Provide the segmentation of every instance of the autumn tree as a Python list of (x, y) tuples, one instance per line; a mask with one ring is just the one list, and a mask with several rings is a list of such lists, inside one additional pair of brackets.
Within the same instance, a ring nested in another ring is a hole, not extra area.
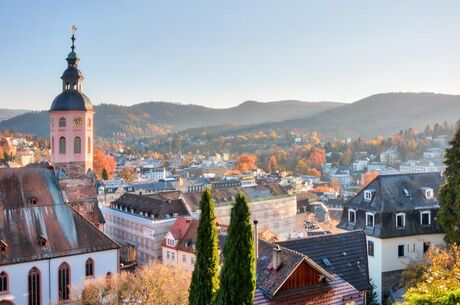
[(319, 177), (321, 177), (321, 172), (314, 168), (309, 168), (307, 172), (307, 175)]
[(255, 155), (251, 154), (242, 154), (236, 158), (236, 163), (235, 168), (240, 171), (243, 172), (257, 169), (257, 167), (256, 162), (257, 158)]
[(364, 187), (374, 179), (378, 176), (379, 176), (379, 173), (374, 171), (367, 171), (363, 176), (361, 180), (361, 187)]
[(278, 170), (278, 164), (277, 159), (275, 155), (272, 155), (270, 158), (268, 167), (269, 171), (270, 172)]
[(329, 184), (329, 186), (335, 190), (337, 192), (339, 192), (341, 187), (341, 186), (338, 180), (336, 179), (330, 179)]
[(104, 152), (98, 149), (94, 149), (93, 160), (93, 171), (98, 179), (102, 179), (102, 172), (104, 168), (105, 168), (108, 174), (108, 179), (112, 178), (116, 168), (116, 163), (114, 159), (110, 156), (105, 155)]
[(93, 280), (86, 281), (82, 291), (81, 296), (77, 303), (81, 305), (112, 305), (125, 304), (148, 305), (184, 305), (188, 304), (188, 289), (190, 282), (190, 275), (186, 272), (170, 266), (166, 266), (160, 263), (152, 262), (136, 269), (136, 271), (130, 273), (123, 272), (110, 278), (100, 278)]
[(310, 165), (315, 168), (319, 170), (326, 161), (326, 157), (325, 150), (321, 148), (314, 148), (312, 151), (308, 160)]
[(296, 174), (300, 175), (307, 174), (309, 169), (307, 164), (304, 159), (303, 161), (302, 159), (297, 162), (295, 169)]
[(422, 261), (413, 264), (404, 271), (405, 285), (410, 287), (406, 292), (404, 296), (405, 301), (402, 305), (417, 305), (421, 304), (444, 305), (455, 305), (460, 304), (460, 246), (453, 244), (444, 249), (436, 248), (430, 250)]
[(446, 182), (441, 188), (439, 193), (440, 207), (437, 217), (438, 221), (446, 234), (445, 238), (448, 243), (460, 243), (460, 165), (459, 167), (460, 159), (460, 129), (458, 129), (455, 136), (450, 143), (451, 147), (446, 150), (446, 158), (445, 163), (447, 166), (444, 174), (446, 178)]
[(130, 167), (124, 167), (121, 172), (120, 175), (123, 179), (125, 181), (131, 182), (135, 180), (136, 178), (137, 173), (136, 168)]

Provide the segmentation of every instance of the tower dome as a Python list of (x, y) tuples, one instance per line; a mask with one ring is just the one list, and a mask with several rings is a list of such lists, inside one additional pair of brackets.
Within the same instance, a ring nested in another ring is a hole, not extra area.
[(63, 92), (55, 98), (49, 111), (51, 112), (56, 111), (94, 111), (90, 100), (86, 95), (82, 93), (82, 87), (84, 78), (82, 72), (78, 69), (79, 57), (75, 51), (75, 28), (71, 38), (72, 42), (71, 50), (66, 59), (68, 66), (62, 75), (61, 78), (63, 82)]

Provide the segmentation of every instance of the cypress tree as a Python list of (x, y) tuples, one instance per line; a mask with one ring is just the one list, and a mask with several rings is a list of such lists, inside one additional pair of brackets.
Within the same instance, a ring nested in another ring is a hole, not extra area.
[(460, 243), (460, 129), (458, 129), (454, 137), (450, 142), (451, 146), (450, 148), (446, 150), (446, 158), (445, 163), (447, 166), (445, 172), (446, 180), (445, 184), (441, 187), (439, 194), (440, 208), (437, 217), (438, 221), (442, 227), (446, 235), (445, 238), (446, 242), (451, 243)]
[(219, 286), (218, 270), (219, 268), (219, 255), (216, 222), (214, 211), (214, 205), (211, 192), (208, 188), (203, 192), (200, 204), (201, 215), (197, 233), (196, 248), (196, 262), (192, 277), (190, 288), (189, 301), (189, 305), (209, 305), (214, 304)]
[(101, 176), (102, 180), (108, 180), (108, 173), (105, 167), (102, 169), (102, 171)]
[(238, 194), (231, 211), (231, 218), (228, 233), (223, 252), (224, 256), (224, 262), (221, 274), (221, 286), (218, 295), (216, 305), (252, 305), (254, 301), (254, 295), (256, 286), (255, 271), (256, 262), (255, 261), (254, 239), (250, 219), (250, 213), (246, 198), (242, 195)]

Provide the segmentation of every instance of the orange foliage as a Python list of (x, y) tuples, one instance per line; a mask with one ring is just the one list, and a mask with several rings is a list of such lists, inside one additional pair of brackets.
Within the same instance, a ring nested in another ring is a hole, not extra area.
[(257, 157), (255, 155), (251, 154), (244, 154), (237, 157), (236, 162), (235, 168), (240, 171), (243, 172), (257, 169), (256, 161)]
[(107, 171), (109, 180), (110, 179), (112, 179), (116, 168), (116, 163), (114, 159), (110, 156), (105, 155), (104, 152), (99, 149), (95, 148), (97, 149), (94, 149), (93, 160), (93, 170), (97, 178), (100, 179), (102, 178), (102, 170), (105, 168)]
[(378, 172), (370, 171), (369, 171), (364, 174), (362, 179), (361, 182), (361, 186), (363, 187), (367, 185), (369, 183), (380, 174)]
[(278, 164), (277, 159), (275, 155), (272, 155), (270, 158), (269, 162), (269, 166), (268, 167), (270, 172), (274, 170), (277, 170), (278, 168)]
[(321, 177), (321, 175), (320, 171), (316, 170), (318, 169), (313, 168), (309, 168), (307, 172), (307, 175), (319, 177)]
[(120, 175), (123, 179), (125, 181), (131, 182), (135, 180), (136, 176), (137, 173), (135, 168), (131, 167), (124, 167), (121, 172)]
[(325, 185), (321, 185), (316, 187), (313, 189), (313, 192), (322, 192), (320, 193), (330, 192), (331, 190), (331, 188), (329, 186)]
[(323, 164), (326, 163), (326, 157), (325, 150), (321, 148), (314, 148), (309, 158), (309, 164), (317, 169), (320, 169)]

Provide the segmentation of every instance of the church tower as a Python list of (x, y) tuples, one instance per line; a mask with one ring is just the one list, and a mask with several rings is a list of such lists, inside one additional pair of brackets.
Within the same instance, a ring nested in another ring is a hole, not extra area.
[(76, 28), (72, 27), (72, 39), (71, 51), (66, 58), (67, 64), (67, 68), (61, 77), (62, 81), (62, 90), (64, 91), (55, 98), (49, 111), (50, 123), (51, 161), (56, 168), (62, 168), (70, 178), (75, 178), (85, 176), (93, 167), (93, 120), (94, 112), (91, 102), (87, 96), (82, 93), (84, 77), (78, 68), (79, 58), (75, 51), (75, 34)]

